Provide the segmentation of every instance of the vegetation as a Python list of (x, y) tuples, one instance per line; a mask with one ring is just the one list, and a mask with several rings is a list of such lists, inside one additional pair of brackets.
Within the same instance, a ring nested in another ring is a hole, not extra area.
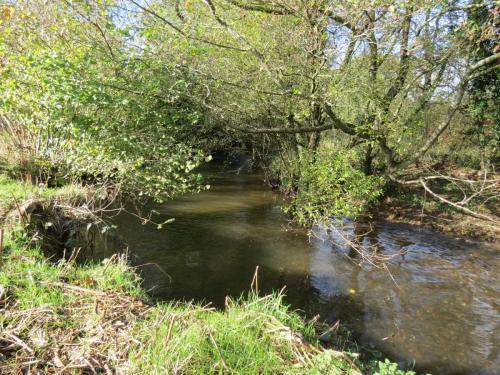
[[(289, 213), (300, 223), (309, 225), (319, 220), (329, 220), (332, 213), (343, 216), (359, 215), (366, 211), (367, 206), (375, 200), (382, 192), (382, 178), (375, 176), (368, 176), (352, 167), (353, 153), (341, 154), (331, 149), (317, 151), (307, 155), (303, 155), (298, 166), (301, 174), (296, 187), (300, 194), (295, 194), (284, 210)], [(290, 185), (294, 185), (294, 181), (290, 181)]]
[(79, 199), (85, 200), (90, 193), (89, 189), (76, 185), (68, 185), (56, 188), (48, 188), (35, 186), (31, 183), (23, 182), (12, 179), (4, 175), (0, 175), (0, 213), (3, 218), (11, 211), (15, 210), (24, 203), (32, 199), (40, 200), (45, 202), (54, 201), (75, 201)]
[[(193, 171), (210, 153), (242, 148), (253, 154), (257, 163), (268, 173), (269, 181), (292, 197), (290, 212), (303, 224), (337, 215), (358, 216), (388, 192), (390, 184), (409, 185), (420, 191), (431, 190), (433, 199), (449, 203), (456, 212), (474, 213), (469, 204), (490, 200), (492, 194), (498, 196), (498, 105), (498, 5), (493, 1), (353, 1), (349, 2), (276, 0), (271, 2), (230, 0), (156, 1), (128, 0), (88, 1), (20, 1), (4, 3), (0, 23), (0, 65), (2, 161), (12, 173), (27, 174), (49, 186), (75, 181), (114, 187), (131, 197), (147, 197), (160, 201), (180, 193), (204, 189), (201, 176)], [(426, 181), (448, 175), (441, 167), (451, 162), (455, 168), (471, 167), (482, 173), (466, 183), (465, 198), (457, 201), (438, 194)], [(475, 216), (494, 223), (497, 215), (490, 212)], [(337, 179), (339, 162), (346, 179)]]
[[(136, 94), (131, 96), (127, 88), (119, 88), (122, 81), (130, 82), (137, 75), (149, 85), (171, 85), (177, 81), (163, 82), (163, 76), (154, 82), (144, 75), (145, 63), (121, 53), (124, 30), (114, 30), (111, 37), (117, 49), (111, 57), (97, 47), (94, 41), (100, 30), (113, 30), (112, 20), (104, 15), (105, 9), (99, 11), (103, 23), (89, 33), (88, 19), (68, 6), (54, 2), (50, 4), (30, 1), (4, 7), (1, 29), (0, 49), (3, 53), (0, 68), (2, 97), (0, 104), (3, 133), (2, 151), (4, 162), (18, 173), (28, 173), (39, 182), (54, 185), (74, 180), (91, 182), (98, 185), (119, 186), (123, 193), (151, 196), (160, 200), (175, 194), (199, 187), (199, 175), (189, 172), (202, 160), (200, 153), (173, 137), (176, 129), (197, 122), (197, 113), (183, 109), (176, 90), (172, 90), (164, 97), (153, 99)], [(141, 84), (140, 90), (153, 90)]]
[[(120, 257), (100, 265), (75, 266), (73, 258), (49, 262), (38, 247), (46, 248), (32, 234), (59, 231), (58, 249), (63, 252), (76, 215), (85, 227), (100, 222), (99, 214), (120, 209), (119, 198), (124, 197), (135, 203), (150, 200), (161, 202), (176, 195), (208, 188), (196, 168), (217, 152), (229, 153), (240, 150), (252, 155), (256, 165), (264, 171), (270, 184), (288, 195), (284, 209), (302, 226), (337, 217), (359, 218), (384, 199), (398, 202), (408, 196), (414, 212), (424, 197), (434, 200), (438, 211), (459, 212), (498, 229), (499, 180), (498, 176), (500, 37), (500, 6), (492, 0), (358, 0), (348, 1), (326, 0), (149, 0), (0, 0), (0, 210), (3, 217), (14, 208), (23, 227), (8, 234), (0, 279), (2, 369), (8, 372), (53, 369), (98, 371), (243, 373), (266, 372), (355, 373), (360, 366), (344, 353), (319, 348), (311, 328), (282, 304), (280, 295), (231, 301), (223, 312), (192, 305), (146, 303), (137, 278)], [(380, 364), (380, 374), (400, 373), (392, 363)], [(27, 217), (36, 210), (42, 220), (36, 224)]]
[[(232, 137), (249, 145), (276, 184), (296, 197), (295, 204), (303, 205), (303, 209), (289, 210), (300, 215), (313, 209), (312, 218), (340, 215), (359, 216), (359, 194), (342, 194), (355, 186), (336, 182), (335, 174), (325, 181), (323, 173), (314, 174), (314, 184), (306, 168), (323, 169), (325, 175), (338, 164), (334, 157), (327, 166), (324, 158), (315, 159), (315, 152), (326, 147), (340, 154), (357, 155), (350, 158), (351, 179), (356, 179), (360, 171), (366, 176), (376, 176), (385, 184), (396, 183), (424, 187), (419, 179), (437, 175), (434, 164), (446, 161), (436, 153), (441, 148), (442, 156), (464, 147), (471, 149), (473, 163), (483, 166), (486, 173), (494, 172), (497, 131), (485, 125), (480, 144), (473, 136), (463, 142), (463, 132), (475, 133), (476, 126), (464, 108), (468, 102), (474, 112), (487, 105), (490, 119), (495, 109), (484, 103), (494, 103), (495, 81), (480, 93), (475, 89), (481, 80), (498, 75), (498, 7), (493, 1), (456, 2), (428, 1), (424, 2), (358, 1), (351, 2), (319, 1), (308, 2), (290, 1), (257, 2), (237, 1), (207, 1), (179, 2), (157, 1), (147, 4), (130, 0), (128, 10), (141, 12), (144, 24), (145, 50), (153, 55), (161, 55), (165, 61), (177, 61), (197, 79), (195, 84), (202, 92), (198, 102), (204, 113), (204, 124), (224, 126)], [(380, 195), (380, 184), (367, 184), (363, 190), (363, 206)], [(494, 186), (485, 190), (498, 192), (498, 179), (493, 175)], [(334, 185), (335, 194), (317, 197)], [(413, 169), (418, 162), (425, 162), (425, 168)], [(318, 199), (335, 203), (317, 205)], [(465, 204), (459, 201), (454, 208), (460, 210)], [(157, 50), (163, 44), (173, 48)], [(481, 194), (475, 194), (473, 199), (480, 200)], [(473, 99), (478, 94), (482, 104)], [(453, 139), (460, 136), (460, 144)]]
[(225, 311), (218, 311), (210, 307), (186, 303), (149, 303), (140, 285), (140, 279), (120, 255), (99, 264), (76, 265), (75, 258), (48, 260), (32, 243), (25, 231), (16, 230), (9, 233), (1, 263), (0, 282), (0, 347), (1, 373), (48, 372), (113, 372), (138, 374), (151, 373), (217, 374), (224, 373), (249, 374), (265, 373), (328, 374), (358, 374), (362, 371), (384, 374), (414, 374), (400, 371), (394, 364), (376, 362), (363, 365), (354, 354), (320, 346), (313, 325), (305, 322), (283, 303), (283, 295), (277, 294), (260, 297), (254, 293), (236, 300), (227, 299)]
[[(109, 372), (138, 374), (151, 373), (225, 373), (248, 374), (266, 373), (327, 374), (414, 374), (400, 370), (392, 363), (362, 358), (349, 347), (323, 347), (318, 339), (320, 331), (328, 328), (312, 322), (307, 322), (283, 302), (283, 293), (277, 293), (262, 297), (255, 291), (236, 299), (227, 298), (225, 310), (219, 311), (209, 306), (180, 302), (153, 303), (141, 287), (141, 279), (128, 264), (125, 255), (114, 255), (98, 264), (77, 262), (78, 252), (59, 254), (53, 244), (47, 246), (46, 236), (61, 236), (61, 233), (44, 231), (50, 221), (55, 223), (61, 206), (69, 208), (62, 213), (65, 221), (72, 220), (78, 223), (90, 218), (78, 210), (78, 197), (87, 197), (88, 189), (76, 186), (42, 188), (1, 176), (0, 199), (4, 212), (15, 212), (19, 216), (3, 223), (0, 260), (0, 374), (19, 374), (27, 371), (36, 372), (102, 373)], [(28, 210), (32, 202), (37, 202), (36, 212)], [(44, 215), (53, 214), (49, 221)]]

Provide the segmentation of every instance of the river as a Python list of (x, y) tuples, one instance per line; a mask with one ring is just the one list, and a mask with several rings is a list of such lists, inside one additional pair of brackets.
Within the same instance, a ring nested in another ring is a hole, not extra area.
[[(286, 286), (287, 302), (309, 316), (319, 314), (323, 320), (333, 323), (338, 321), (353, 332), (360, 343), (374, 347), (402, 364), (416, 363), (416, 369), (437, 374), (500, 374), (500, 261), (498, 245), (469, 241), (407, 225), (376, 221), (362, 238), (362, 243), (375, 249), (380, 256), (388, 257), (387, 269), (367, 262), (353, 261), (351, 249), (336, 231), (329, 231), (323, 227), (314, 228), (312, 235), (289, 225), (286, 217), (279, 209), (280, 197), (263, 184), (261, 175), (239, 170), (219, 171), (207, 175), (212, 188), (197, 195), (188, 195), (168, 203), (149, 207), (159, 212), (153, 219), (158, 222), (173, 217), (175, 221), (159, 230), (153, 225), (143, 225), (133, 216), (122, 214), (115, 219), (120, 237), (128, 246), (131, 261), (141, 270), (145, 286), (154, 298), (205, 301), (221, 307), (226, 295), (237, 296), (249, 289), (255, 269), (259, 265), (259, 284), (262, 294)], [(340, 232), (347, 236), (354, 230), (348, 225)]]

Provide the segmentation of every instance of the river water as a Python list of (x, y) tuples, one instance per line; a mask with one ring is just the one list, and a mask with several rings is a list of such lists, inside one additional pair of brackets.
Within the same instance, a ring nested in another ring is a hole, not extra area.
[[(500, 374), (500, 253), (498, 245), (467, 241), (403, 224), (376, 222), (371, 227), (351, 228), (348, 222), (340, 232), (317, 227), (310, 236), (305, 231), (291, 228), (279, 208), (280, 197), (264, 185), (260, 175), (231, 170), (209, 174), (211, 189), (196, 195), (188, 195), (166, 204), (149, 207), (159, 212), (153, 218), (157, 223), (172, 217), (176, 221), (159, 230), (153, 225), (143, 225), (134, 217), (124, 214), (116, 218), (119, 234), (128, 245), (131, 261), (140, 267), (145, 286), (155, 298), (205, 301), (221, 307), (226, 295), (237, 296), (249, 288), (255, 269), (259, 265), (259, 286), (263, 293), (286, 286), (287, 302), (309, 315), (320, 314), (322, 319), (332, 323), (338, 321), (352, 331), (360, 342), (374, 347), (403, 364), (415, 363), (418, 371), (429, 371), (435, 374)], [(359, 259), (345, 241), (353, 232), (366, 234), (360, 237), (360, 244), (375, 250), (379, 256), (391, 258), (386, 261), (387, 269)]]

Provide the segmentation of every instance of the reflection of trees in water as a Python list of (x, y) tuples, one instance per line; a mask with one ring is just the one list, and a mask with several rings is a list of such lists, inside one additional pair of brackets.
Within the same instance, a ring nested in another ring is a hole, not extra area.
[[(374, 343), (378, 348), (396, 359), (410, 362), (415, 358), (418, 368), (424, 370), (430, 369), (439, 373), (469, 373), (484, 366), (499, 366), (498, 345), (494, 340), (498, 332), (498, 310), (492, 305), (487, 286), (478, 284), (471, 275), (481, 275), (481, 269), (471, 269), (455, 252), (450, 255), (441, 253), (456, 244), (439, 242), (434, 248), (423, 235), (416, 235), (408, 240), (387, 232), (387, 228), (381, 226), (370, 228), (366, 223), (358, 222), (345, 227), (342, 238), (330, 238), (333, 232), (329, 234), (330, 258), (325, 257), (321, 250), (313, 254), (313, 264), (329, 262), (328, 272), (333, 282), (344, 286), (334, 293), (317, 282), (312, 285), (318, 289), (323, 304), (322, 309), (327, 314), (321, 314), (332, 320), (340, 318), (366, 342)], [(381, 257), (390, 257), (387, 266), (396, 279), (397, 286), (383, 267), (376, 267), (359, 248)]]
[[(160, 298), (205, 299), (222, 306), (226, 294), (237, 295), (249, 288), (256, 265), (260, 265), (260, 287), (262, 294), (286, 286), (287, 302), (313, 316), (319, 313), (323, 319), (333, 323), (340, 319), (342, 324), (388, 353), (401, 358), (417, 358), (417, 363), (441, 369), (441, 373), (460, 369), (457, 361), (443, 358), (448, 352), (461, 357), (460, 362), (468, 369), (494, 362), (498, 356), (498, 345), (495, 341), (497, 308), (486, 293), (488, 276), (472, 278), (463, 275), (463, 270), (475, 275), (481, 275), (481, 269), (473, 262), (465, 266), (457, 255), (457, 245), (433, 234), (419, 234), (410, 228), (383, 224), (372, 226), (365, 222), (346, 223), (341, 232), (349, 241), (343, 241), (333, 230), (320, 229), (309, 245), (303, 236), (280, 231), (281, 222), (271, 201), (256, 205), (227, 205), (235, 211), (214, 210), (203, 213), (191, 211), (176, 216), (176, 222), (163, 231), (126, 221), (124, 237), (138, 257), (136, 264), (157, 263), (172, 277), (172, 281), (154, 266), (142, 267), (143, 274), (149, 285), (157, 285), (156, 294)], [(361, 246), (367, 254), (383, 259), (391, 256), (388, 266), (398, 283), (399, 289), (384, 269), (369, 261), (358, 251)], [(401, 249), (409, 253), (397, 253)], [(450, 304), (443, 303), (446, 297)], [(209, 209), (210, 203), (204, 202)]]

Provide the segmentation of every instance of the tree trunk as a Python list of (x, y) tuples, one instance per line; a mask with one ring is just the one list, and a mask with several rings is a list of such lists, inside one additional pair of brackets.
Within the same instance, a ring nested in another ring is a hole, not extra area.
[(373, 161), (374, 157), (373, 152), (373, 148), (371, 144), (369, 144), (366, 149), (365, 154), (365, 156), (363, 162), (363, 170), (364, 174), (368, 176), (373, 175)]

